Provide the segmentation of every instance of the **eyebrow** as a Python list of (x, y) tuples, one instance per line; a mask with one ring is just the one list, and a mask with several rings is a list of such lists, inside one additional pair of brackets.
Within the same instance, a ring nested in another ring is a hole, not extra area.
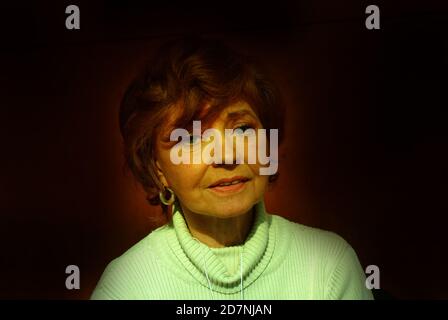
[(258, 119), (258, 118), (252, 110), (247, 110), (247, 109), (245, 110), (230, 112), (227, 114), (227, 119), (232, 120), (234, 120), (240, 118), (244, 116), (249, 115)]

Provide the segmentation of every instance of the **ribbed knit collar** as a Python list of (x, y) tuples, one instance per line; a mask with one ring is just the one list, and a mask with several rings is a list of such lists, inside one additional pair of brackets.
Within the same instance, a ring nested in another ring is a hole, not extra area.
[(212, 290), (224, 293), (235, 293), (240, 291), (240, 267), (238, 267), (238, 271), (233, 274), (229, 274), (225, 265), (214, 251), (220, 251), (219, 256), (228, 255), (240, 255), (241, 249), (243, 253), (243, 266), (242, 270), (243, 280), (243, 287), (245, 288), (258, 278), (267, 266), (273, 254), (275, 243), (275, 228), (271, 227), (272, 223), (272, 216), (265, 211), (263, 200), (255, 205), (255, 214), (252, 227), (245, 241), (242, 245), (219, 248), (211, 248), (201, 242), (195, 240), (189, 230), (180, 208), (174, 204), (173, 209), (173, 217), (171, 225), (174, 230), (168, 240), (169, 245), (180, 262), (196, 280), (208, 288), (209, 286), (208, 281), (206, 277), (205, 270), (212, 285)]

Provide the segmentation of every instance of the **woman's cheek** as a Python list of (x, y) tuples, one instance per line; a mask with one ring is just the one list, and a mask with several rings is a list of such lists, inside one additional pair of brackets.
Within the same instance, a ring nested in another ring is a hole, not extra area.
[(254, 175), (254, 179), (255, 185), (254, 183), (255, 191), (256, 193), (260, 193), (263, 194), (267, 189), (269, 178), (269, 176), (259, 174), (259, 170), (260, 166), (254, 165), (254, 167), (250, 169), (252, 169)]
[(174, 178), (173, 181), (176, 185), (180, 192), (185, 193), (189, 193), (195, 191), (199, 187), (200, 187), (204, 169), (199, 166), (201, 165), (186, 165), (180, 164), (175, 166), (174, 172), (172, 174)]
[(268, 185), (269, 177), (267, 176), (260, 176), (258, 177), (259, 183), (258, 190), (260, 193), (264, 193), (266, 190)]

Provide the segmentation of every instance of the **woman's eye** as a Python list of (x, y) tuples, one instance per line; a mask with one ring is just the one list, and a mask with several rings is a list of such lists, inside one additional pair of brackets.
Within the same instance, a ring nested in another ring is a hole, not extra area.
[(193, 144), (192, 145), (197, 143), (201, 141), (201, 136), (195, 136), (190, 134), (189, 137), (189, 144)]
[(250, 129), (254, 129), (255, 128), (251, 125), (242, 125), (237, 127), (233, 130), (240, 129), (243, 133)]

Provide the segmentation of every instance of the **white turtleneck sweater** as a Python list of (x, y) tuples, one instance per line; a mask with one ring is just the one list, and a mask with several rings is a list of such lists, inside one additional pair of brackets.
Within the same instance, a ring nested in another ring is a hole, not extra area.
[(248, 236), (242, 245), (221, 248), (211, 248), (192, 237), (185, 220), (178, 207), (173, 206), (173, 218), (171, 222), (155, 230), (121, 256), (109, 263), (90, 299), (157, 299), (161, 300), (238, 299), (256, 300), (261, 299), (271, 300), (310, 299), (373, 299), (372, 292), (365, 287), (365, 274), (352, 247), (343, 239), (334, 233), (302, 225), (265, 211), (264, 202), (256, 204), (254, 223)]

